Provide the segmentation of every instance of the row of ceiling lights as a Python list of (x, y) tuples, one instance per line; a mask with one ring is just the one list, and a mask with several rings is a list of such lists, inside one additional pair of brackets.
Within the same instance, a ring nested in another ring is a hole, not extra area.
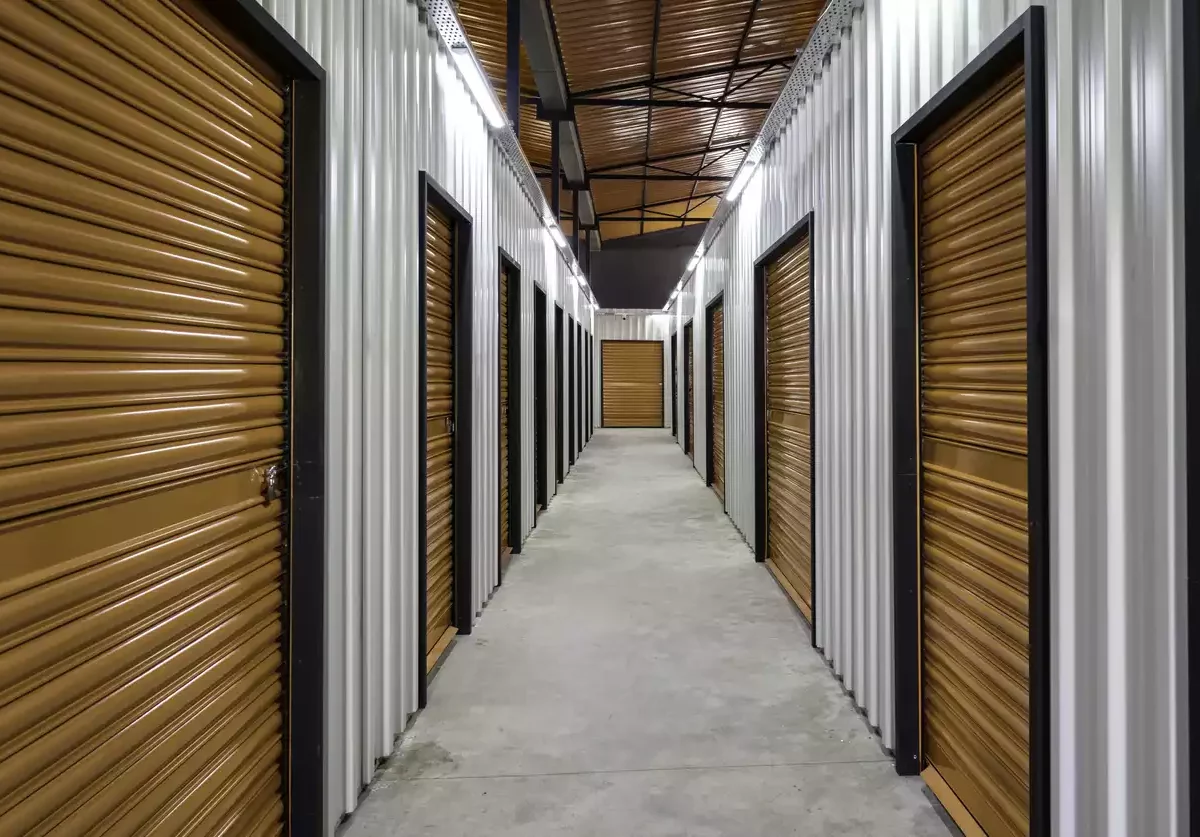
[[(722, 199), (723, 202), (736, 203), (745, 189), (757, 168), (762, 156), (761, 145), (756, 142), (742, 164)], [(683, 275), (673, 290), (667, 302), (663, 308), (663, 312), (669, 312), (687, 280), (693, 273), (700, 263), (706, 252), (705, 243), (701, 241), (688, 263)]]
[[(481, 66), (469, 47), (464, 45), (450, 49), (456, 64), (474, 98), (480, 107), (487, 122), (492, 130), (501, 130), (509, 125), (490, 85), (484, 74)], [(557, 219), (547, 213), (542, 220), (551, 241), (557, 248), (569, 266), (569, 279), (583, 294), (588, 305), (595, 311), (598, 307), (587, 281)]]

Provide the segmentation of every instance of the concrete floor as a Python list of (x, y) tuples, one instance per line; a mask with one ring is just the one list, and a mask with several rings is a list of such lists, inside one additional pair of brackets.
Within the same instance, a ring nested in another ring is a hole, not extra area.
[(806, 628), (765, 569), (754, 562), (750, 551), (666, 431), (613, 430), (597, 432), (470, 636), (461, 638), (430, 685), (428, 706), (416, 720), (391, 764), (381, 773), (345, 829), (345, 837), (398, 837), (402, 835), (529, 837), (584, 835), (599, 837), (717, 837), (859, 835), (874, 837), (942, 837), (951, 834), (925, 795), (921, 781), (901, 779), (810, 643)]

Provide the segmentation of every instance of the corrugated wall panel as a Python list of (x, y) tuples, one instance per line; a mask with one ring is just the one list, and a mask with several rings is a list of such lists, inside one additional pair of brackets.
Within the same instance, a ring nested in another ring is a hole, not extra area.
[[(1182, 165), (1180, 0), (1111, 0), (1101, 3), (1047, 2), (1048, 35), (1051, 411), (1054, 833), (1068, 837), (1145, 834), (1181, 837), (1186, 830), (1184, 607), (1182, 268), (1178, 173)], [(1024, 0), (867, 0), (669, 312), (674, 332), (693, 319), (697, 357), (703, 346), (703, 306), (723, 287), (726, 295), (727, 512), (751, 542), (754, 532), (752, 341), (753, 264), (810, 209), (814, 220), (818, 527), (818, 643), (888, 745), (893, 738), (891, 416), (890, 411), (892, 132), (1030, 5)]]
[[(533, 419), (534, 331), (533, 287), (538, 285), (589, 331), (593, 315), (498, 146), (491, 139), (450, 58), (414, 3), (395, 0), (263, 0), (264, 7), (326, 68), (328, 84), (329, 175), (328, 354), (328, 685), (327, 708), (328, 834), (342, 815), (353, 810), (379, 759), (389, 756), (417, 703), (416, 433), (418, 332), (415, 318), (418, 264), (417, 177), (425, 169), (472, 215), (472, 283), (474, 300), (473, 539), (475, 612), (480, 611), (497, 584), (498, 443), (497, 432), (498, 248), (502, 246), (521, 267), (522, 473), (522, 539), (531, 531), (534, 505)], [(543, 373), (549, 375), (554, 363), (552, 339)]]

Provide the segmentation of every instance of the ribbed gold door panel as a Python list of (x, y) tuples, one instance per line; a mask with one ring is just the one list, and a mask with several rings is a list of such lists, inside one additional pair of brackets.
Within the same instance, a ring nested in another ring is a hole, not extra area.
[(0, 12), (0, 835), (280, 834), (282, 829), (283, 677), (282, 581), (285, 561), (285, 500), (263, 500), (267, 469), (282, 464), (287, 440), (284, 95), (185, 13), (163, 0), (113, 3), (5, 0)]
[(693, 345), (692, 330), (689, 326), (685, 328), (686, 376), (687, 384), (685, 425), (689, 430), (686, 441), (687, 452), (694, 462), (694, 403), (693, 399), (694, 383)]
[(454, 238), (450, 219), (439, 208), (429, 205), (426, 229), (426, 322), (427, 423), (426, 474), (426, 617), (427, 631), (426, 654), (432, 653), (452, 627), (454, 527), (453, 486), (455, 464), (453, 460), (454, 358), (453, 288)]
[(1029, 709), (1026, 385), (1025, 143), (1024, 78), (1017, 70), (920, 147), (921, 460), (923, 743), (925, 756), (990, 837), (1029, 834)]
[(509, 421), (509, 381), (508, 366), (509, 362), (508, 331), (509, 304), (508, 293), (508, 275), (502, 270), (499, 277), (499, 415), (500, 419), (499, 436), (500, 465), (499, 469), (500, 483), (499, 487), (500, 507), (500, 548), (502, 552), (511, 548), (509, 513), (509, 448), (508, 443)]
[(811, 246), (808, 234), (767, 269), (766, 285), (767, 334), (766, 338), (767, 564), (811, 623), (813, 610), (812, 533), (813, 466), (811, 452), (812, 406), (810, 364), (811, 328)]
[(724, 389), (725, 383), (724, 366), (723, 305), (719, 305), (713, 310), (712, 321), (712, 391), (712, 433), (713, 467), (712, 482), (715, 493), (723, 502), (725, 498), (725, 480)]
[(663, 427), (663, 347), (661, 341), (634, 341), (606, 340), (601, 342), (602, 360), (602, 385), (603, 391), (602, 418), (604, 427)]

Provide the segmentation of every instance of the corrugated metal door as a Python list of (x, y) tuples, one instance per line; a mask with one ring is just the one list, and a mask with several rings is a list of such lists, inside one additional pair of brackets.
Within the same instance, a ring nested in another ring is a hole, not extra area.
[(601, 342), (602, 364), (602, 422), (604, 427), (663, 427), (663, 354), (661, 341), (630, 341), (606, 340)]
[(811, 624), (813, 616), (812, 525), (813, 471), (811, 436), (812, 414), (811, 365), (811, 240), (807, 234), (767, 269), (766, 284), (767, 335), (766, 339), (767, 565)]
[(454, 351), (453, 293), (454, 235), (451, 221), (441, 210), (431, 204), (427, 212), (426, 239), (426, 352), (427, 391), (426, 504), (426, 640), (427, 670), (431, 670), (455, 634), (452, 615), (454, 587), (454, 519), (453, 496), (454, 468), (453, 453), (454, 431)]
[(717, 305), (712, 312), (712, 436), (712, 458), (713, 466), (712, 483), (715, 493), (724, 503), (725, 495), (724, 378), (723, 305)]
[(1018, 69), (920, 147), (920, 205), (921, 409), (923, 749), (927, 760), (989, 836), (1029, 834), (1029, 707), (1026, 386), (1027, 364), (1025, 238), (1026, 215), (1024, 77)]
[(500, 550), (502, 555), (510, 552), (512, 545), (510, 531), (509, 508), (509, 351), (508, 343), (509, 303), (509, 278), (505, 270), (501, 270), (499, 277), (499, 436), (499, 486)]
[(687, 430), (686, 435), (686, 446), (687, 452), (694, 462), (694, 403), (693, 399), (694, 383), (693, 348), (692, 329), (690, 325), (685, 328), (686, 371), (685, 375), (687, 384), (685, 426)]
[(225, 48), (221, 38), (168, 4), (0, 2), (0, 473), (0, 834), (279, 834), (282, 828), (282, 591), (287, 507), (275, 490), (264, 495), (268, 473), (283, 462), (288, 436), (286, 405), (286, 186), (284, 93)]

